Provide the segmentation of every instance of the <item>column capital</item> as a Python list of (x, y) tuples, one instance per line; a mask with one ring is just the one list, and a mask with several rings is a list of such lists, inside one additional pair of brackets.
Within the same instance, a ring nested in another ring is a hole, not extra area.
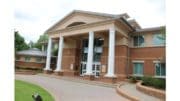
[(115, 29), (116, 28), (113, 27), (109, 28), (109, 31), (115, 31)]

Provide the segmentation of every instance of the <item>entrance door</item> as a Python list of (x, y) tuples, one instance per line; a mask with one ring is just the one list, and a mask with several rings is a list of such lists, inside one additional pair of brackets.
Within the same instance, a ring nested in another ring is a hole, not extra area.
[(95, 75), (95, 77), (99, 77), (100, 75), (100, 62), (94, 62), (93, 64), (93, 68), (92, 69), (93, 75)]
[[(100, 62), (95, 62), (93, 63), (92, 72), (95, 77), (99, 77), (100, 75)], [(87, 72), (86, 71), (87, 62), (81, 62), (80, 75), (81, 76), (85, 76), (83, 75)]]
[(80, 76), (85, 76), (83, 75), (87, 72), (86, 71), (87, 62), (81, 62), (80, 72)]

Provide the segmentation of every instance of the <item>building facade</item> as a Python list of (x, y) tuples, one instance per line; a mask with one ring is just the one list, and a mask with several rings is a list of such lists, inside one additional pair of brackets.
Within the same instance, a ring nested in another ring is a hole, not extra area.
[[(53, 72), (58, 75), (71, 76), (80, 76), (84, 78), (94, 80), (92, 79), (101, 80), (107, 82), (115, 82), (118, 80), (122, 80), (129, 76), (139, 76), (150, 75), (156, 77), (164, 78), (166, 70), (165, 63), (165, 41), (161, 30), (164, 27), (145, 28), (141, 28), (139, 24), (134, 20), (129, 20), (129, 15), (125, 13), (123, 14), (116, 15), (101, 13), (75, 10), (73, 11), (47, 30), (46, 32), (49, 36), (47, 51), (46, 65), (44, 69), (45, 73)], [(57, 59), (56, 68), (52, 69), (50, 65), (51, 64), (52, 40), (59, 40), (58, 54)]]

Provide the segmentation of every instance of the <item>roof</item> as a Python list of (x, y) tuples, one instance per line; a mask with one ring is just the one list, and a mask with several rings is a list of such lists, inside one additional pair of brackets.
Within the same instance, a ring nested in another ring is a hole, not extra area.
[(158, 31), (159, 31), (164, 27), (166, 26), (159, 26), (157, 27), (146, 28), (140, 29), (136, 29), (135, 33), (145, 32)]
[(122, 17), (129, 18), (129, 15), (127, 13), (119, 14), (113, 14), (101, 13), (97, 12), (85, 11), (79, 10), (75, 10), (72, 12), (83, 13), (94, 15), (102, 16), (107, 17), (118, 18)]
[(71, 12), (56, 23), (44, 32), (46, 33), (50, 32), (48, 31), (50, 30), (56, 26), (69, 16), (75, 13), (81, 13), (93, 15), (97, 16), (106, 17), (112, 19), (122, 18), (127, 19), (129, 18), (129, 15), (127, 13), (117, 14), (112, 14), (102, 13), (96, 12), (86, 11), (78, 10), (74, 10)]
[(46, 56), (47, 53), (43, 51), (38, 50), (40, 49), (35, 48), (31, 48), (31, 49), (19, 51), (15, 54), (20, 55), (24, 55), (37, 56)]

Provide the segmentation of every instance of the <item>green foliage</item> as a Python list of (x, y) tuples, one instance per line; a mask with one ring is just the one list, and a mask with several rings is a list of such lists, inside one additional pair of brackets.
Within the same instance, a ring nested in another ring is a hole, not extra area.
[(155, 78), (149, 76), (146, 76), (142, 77), (142, 84), (148, 86), (150, 86), (161, 89), (165, 89), (166, 85), (166, 80), (165, 79)]
[(166, 27), (162, 27), (160, 31), (161, 35), (162, 36), (157, 37), (162, 40), (166, 40)]
[(14, 32), (15, 36), (15, 51), (18, 51), (28, 49), (29, 47), (26, 43), (24, 39), (19, 33), (20, 32), (16, 31)]
[(37, 43), (41, 43), (48, 42), (48, 35), (47, 34), (43, 34), (42, 36), (41, 34), (37, 42)]
[(136, 83), (137, 82), (137, 78), (135, 76), (131, 76), (129, 79), (131, 83)]
[(48, 41), (48, 35), (47, 34), (43, 34), (42, 36), (41, 34), (37, 42), (35, 43), (34, 43), (33, 47), (36, 48), (41, 49), (43, 43), (47, 43)]

